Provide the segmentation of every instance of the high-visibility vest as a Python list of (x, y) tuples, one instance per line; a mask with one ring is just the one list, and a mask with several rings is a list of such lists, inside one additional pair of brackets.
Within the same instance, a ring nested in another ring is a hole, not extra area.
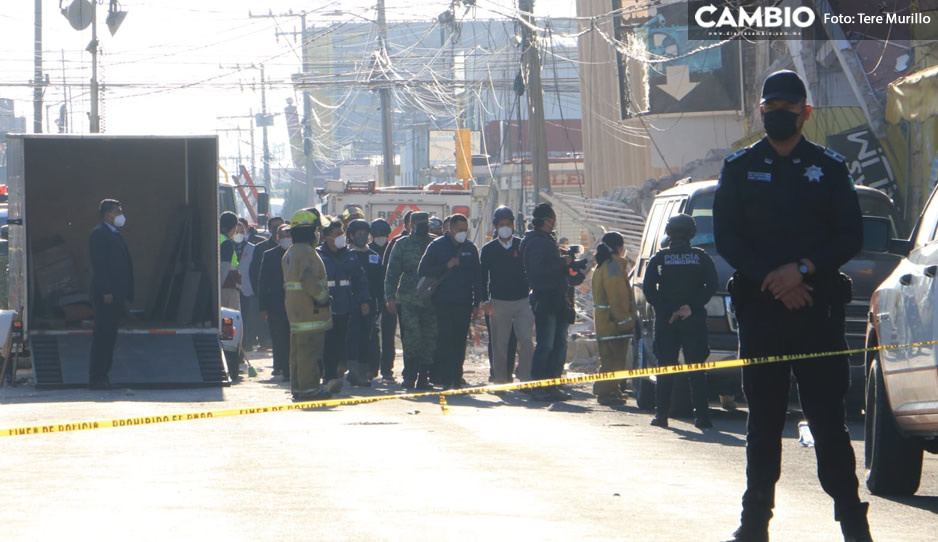
[[(236, 251), (233, 251), (231, 261), (230, 263), (232, 268), (236, 268), (239, 266), (239, 262)], [(231, 240), (223, 234), (220, 234), (219, 237), (220, 241), (219, 242), (220, 245), (226, 241)]]

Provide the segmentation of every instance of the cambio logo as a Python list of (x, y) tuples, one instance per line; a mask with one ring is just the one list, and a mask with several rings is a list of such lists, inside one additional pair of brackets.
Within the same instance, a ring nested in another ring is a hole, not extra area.
[(700, 27), (710, 29), (714, 28), (724, 30), (729, 28), (772, 29), (789, 28), (796, 26), (803, 29), (812, 26), (817, 18), (813, 9), (803, 6), (792, 9), (791, 7), (755, 7), (751, 12), (742, 6), (737, 7), (735, 11), (729, 6), (723, 7), (722, 10), (711, 4), (698, 7), (694, 14), (694, 20)]

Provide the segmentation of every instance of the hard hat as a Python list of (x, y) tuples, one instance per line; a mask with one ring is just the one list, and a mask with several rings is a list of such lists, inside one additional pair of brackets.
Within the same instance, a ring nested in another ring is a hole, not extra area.
[(378, 218), (371, 222), (370, 226), (372, 235), (376, 237), (380, 237), (389, 235), (392, 231), (390, 225), (386, 220), (382, 218)]
[(321, 213), (316, 208), (307, 208), (296, 211), (291, 218), (290, 224), (291, 228), (304, 227), (313, 227), (324, 226)]
[(431, 229), (438, 228), (442, 228), (443, 226), (443, 220), (438, 217), (434, 216), (433, 216), (429, 218), (429, 224)]
[(370, 233), (371, 229), (370, 224), (366, 221), (362, 219), (355, 219), (350, 222), (346, 228), (346, 235), (352, 235), (358, 231), (363, 230)]
[(351, 206), (346, 209), (343, 213), (341, 219), (343, 223), (347, 224), (351, 221), (357, 219), (364, 219), (365, 217), (363, 210), (359, 207), (355, 206)]
[(668, 220), (665, 231), (668, 236), (673, 237), (677, 236), (682, 237), (693, 238), (696, 234), (696, 224), (694, 219), (690, 215), (684, 214), (680, 214), (673, 216)]
[(494, 211), (493, 218), (493, 224), (497, 224), (499, 221), (507, 219), (514, 222), (515, 218), (513, 212), (510, 207), (504, 206), (500, 206)]

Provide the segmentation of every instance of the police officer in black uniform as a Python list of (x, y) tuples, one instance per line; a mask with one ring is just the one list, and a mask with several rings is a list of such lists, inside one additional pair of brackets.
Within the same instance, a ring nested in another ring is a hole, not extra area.
[[(850, 298), (849, 279), (838, 270), (862, 249), (862, 218), (857, 196), (842, 155), (803, 139), (801, 129), (811, 113), (804, 84), (795, 72), (783, 71), (772, 73), (763, 83), (761, 112), (767, 137), (730, 155), (725, 161), (714, 203), (714, 228), (716, 249), (736, 271), (730, 288), (738, 322), (741, 358), (845, 350), (844, 309)], [(791, 372), (797, 379), (802, 408), (815, 439), (819, 478), (823, 488), (834, 500), (835, 518), (840, 522), (845, 542), (871, 542), (866, 504), (859, 501), (854, 453), (845, 424), (844, 398), (849, 385), (848, 356), (827, 357), (743, 367), (743, 385), (749, 407), (747, 431), (747, 488), (742, 500), (741, 524), (732, 542), (768, 541), (768, 525), (775, 502), (775, 485), (780, 476), (781, 436), (785, 425)]]
[[(669, 247), (661, 250), (651, 259), (643, 284), (643, 290), (648, 301), (655, 309), (655, 339), (653, 348), (660, 367), (677, 365), (681, 349), (688, 364), (705, 362), (710, 353), (706, 323), (707, 319), (705, 305), (716, 292), (718, 279), (714, 263), (704, 250), (691, 246), (691, 240), (696, 234), (696, 223), (690, 215), (680, 214), (670, 218), (666, 226)], [(695, 426), (704, 429), (713, 427), (709, 417), (707, 381), (704, 372), (689, 373), (696, 419)], [(663, 428), (667, 428), (674, 375), (659, 375), (657, 379), (655, 415), (650, 424)]]

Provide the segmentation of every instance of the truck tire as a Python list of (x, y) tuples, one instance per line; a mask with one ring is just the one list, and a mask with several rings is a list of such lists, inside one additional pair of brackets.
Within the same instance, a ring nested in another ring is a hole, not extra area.
[[(655, 405), (655, 384), (648, 378), (637, 378), (632, 380), (633, 390), (636, 400), (637, 407), (643, 411), (654, 411)], [(636, 368), (647, 368), (651, 366), (649, 363), (650, 348), (644, 341), (640, 341), (641, 333), (638, 332), (632, 342), (632, 351)], [(638, 350), (642, 345), (644, 351), (640, 354)]]
[(874, 360), (871, 367), (867, 386), (865, 432), (865, 463), (867, 470), (866, 485), (873, 495), (911, 496), (917, 491), (921, 478), (924, 449), (917, 439), (904, 437), (900, 432), (888, 402), (881, 368), (878, 360)]

